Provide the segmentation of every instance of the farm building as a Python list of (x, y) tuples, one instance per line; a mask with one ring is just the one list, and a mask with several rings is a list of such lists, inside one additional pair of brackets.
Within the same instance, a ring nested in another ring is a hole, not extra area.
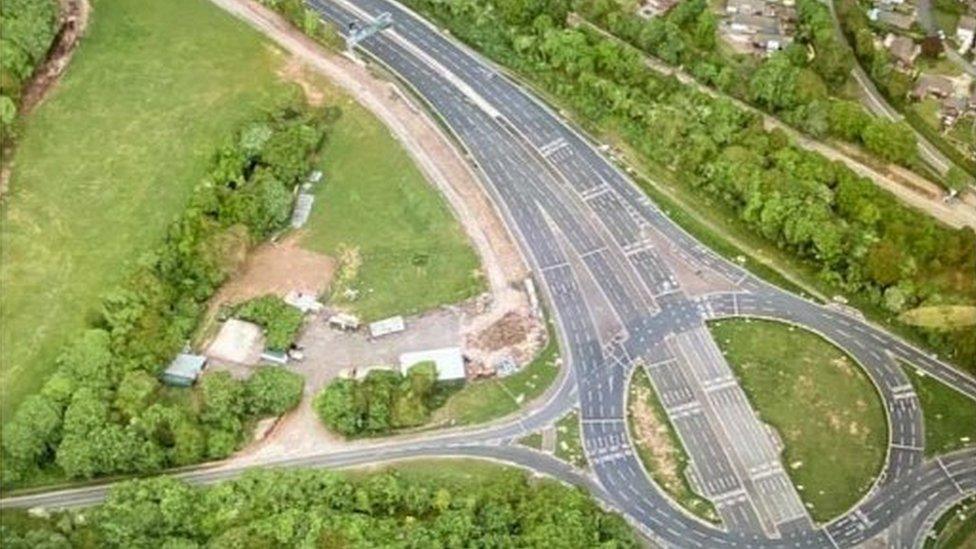
[(207, 358), (203, 356), (184, 353), (180, 353), (174, 359), (163, 373), (161, 377), (164, 383), (171, 386), (188, 387), (193, 385), (205, 367), (207, 362)]
[(399, 358), (401, 373), (405, 375), (411, 367), (423, 362), (433, 362), (436, 368), (438, 381), (448, 381), (466, 378), (466, 372), (463, 358), (460, 347), (449, 347), (440, 349), (402, 353)]

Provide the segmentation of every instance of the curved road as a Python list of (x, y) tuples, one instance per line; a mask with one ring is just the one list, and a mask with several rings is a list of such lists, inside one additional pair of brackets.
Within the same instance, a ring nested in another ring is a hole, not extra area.
[[(935, 460), (923, 461), (924, 431), (921, 412), (909, 381), (894, 359), (907, 361), (976, 400), (976, 380), (871, 325), (796, 297), (763, 282), (704, 247), (676, 225), (572, 127), (484, 59), (451, 40), (401, 6), (387, 0), (312, 0), (309, 5), (340, 27), (392, 12), (394, 27), (361, 42), (360, 49), (394, 73), (435, 111), (467, 151), (491, 197), (515, 234), (554, 313), (568, 371), (563, 383), (545, 405), (522, 417), (486, 427), (354, 447), (340, 452), (261, 464), (265, 466), (335, 467), (419, 456), (478, 456), (506, 461), (580, 485), (623, 514), (649, 538), (664, 546), (832, 547), (857, 545), (891, 526), (895, 543), (916, 544), (913, 528), (921, 527), (942, 503), (976, 491), (976, 451), (960, 452)], [(762, 425), (704, 326), (708, 319), (738, 315), (776, 318), (809, 327), (842, 346), (861, 362), (885, 401), (891, 436), (884, 472), (866, 498), (849, 513), (822, 528), (814, 525), (782, 466), (775, 443)], [(723, 523), (718, 528), (687, 514), (649, 480), (628, 439), (625, 416), (626, 382), (635, 368), (644, 368), (690, 456), (693, 484), (715, 504)], [(514, 439), (555, 421), (572, 407), (579, 406), (585, 450), (594, 475), (587, 477), (545, 454), (510, 445)], [(91, 504), (104, 497), (106, 485), (5, 498), (0, 506), (59, 506)], [(176, 474), (192, 483), (211, 483), (240, 474), (244, 468), (219, 465)]]

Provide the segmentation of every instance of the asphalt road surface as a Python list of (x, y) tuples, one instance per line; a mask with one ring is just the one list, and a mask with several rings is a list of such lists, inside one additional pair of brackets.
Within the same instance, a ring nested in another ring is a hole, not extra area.
[[(671, 221), (630, 180), (563, 119), (491, 64), (399, 5), (387, 0), (310, 0), (309, 5), (341, 28), (391, 12), (394, 27), (359, 43), (360, 51), (393, 72), (447, 125), (479, 171), (484, 186), (520, 243), (555, 316), (567, 371), (550, 400), (525, 416), (480, 428), (435, 434), (421, 440), (399, 440), (357, 446), (347, 451), (272, 462), (266, 466), (336, 467), (423, 456), (476, 456), (508, 462), (582, 486), (608, 506), (624, 514), (642, 533), (658, 545), (682, 547), (852, 547), (890, 528), (888, 538), (891, 544), (908, 547), (920, 543), (919, 530), (928, 526), (947, 503), (976, 491), (976, 449), (925, 461), (923, 417), (911, 385), (895, 359), (905, 360), (976, 400), (976, 380), (900, 340), (856, 318), (793, 296), (760, 280), (704, 247)], [(764, 317), (790, 322), (815, 331), (847, 350), (860, 362), (884, 398), (891, 435), (886, 464), (870, 493), (849, 513), (824, 526), (814, 525), (784, 469), (772, 438), (755, 413), (704, 325), (707, 320), (733, 316)], [(722, 525), (708, 524), (687, 513), (650, 481), (632, 446), (624, 418), (628, 379), (635, 369), (645, 368), (692, 461), (691, 482), (718, 508)], [(515, 439), (551, 423), (575, 406), (580, 410), (584, 446), (593, 475), (583, 474), (545, 454), (511, 445)], [(92, 504), (105, 496), (106, 486), (98, 486), (0, 499), (0, 506), (64, 506)], [(176, 474), (190, 482), (204, 484), (239, 475), (243, 469), (218, 465)]]

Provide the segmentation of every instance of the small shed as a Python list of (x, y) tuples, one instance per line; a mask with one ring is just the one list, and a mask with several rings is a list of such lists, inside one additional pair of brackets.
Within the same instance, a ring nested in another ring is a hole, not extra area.
[(280, 365), (284, 365), (288, 363), (288, 353), (280, 351), (267, 349), (260, 354), (260, 359), (264, 361)]
[(359, 317), (345, 313), (338, 313), (329, 317), (327, 322), (329, 326), (335, 329), (346, 331), (353, 331), (358, 329), (360, 325)]
[(163, 373), (161, 377), (164, 383), (171, 386), (188, 387), (193, 385), (205, 367), (207, 362), (207, 358), (203, 356), (184, 353), (180, 353), (174, 359)]
[(303, 313), (311, 312), (316, 313), (322, 310), (323, 304), (317, 300), (317, 296), (313, 293), (299, 290), (292, 290), (286, 294), (283, 300), (287, 304), (298, 309)]
[(449, 347), (440, 349), (402, 353), (399, 358), (401, 373), (405, 376), (411, 367), (423, 362), (433, 362), (436, 368), (438, 381), (448, 381), (466, 378), (466, 372), (463, 358), (460, 347)]
[(368, 324), (371, 336), (375, 338), (405, 330), (405, 323), (402, 316), (395, 316)]
[(292, 214), (291, 221), (292, 228), (300, 228), (305, 225), (309, 217), (314, 200), (314, 195), (304, 192), (299, 194), (296, 200)]

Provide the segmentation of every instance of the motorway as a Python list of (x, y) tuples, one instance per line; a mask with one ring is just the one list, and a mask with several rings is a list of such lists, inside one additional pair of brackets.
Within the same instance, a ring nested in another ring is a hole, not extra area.
[[(917, 546), (919, 530), (948, 502), (976, 491), (976, 449), (925, 461), (923, 416), (915, 394), (897, 359), (907, 362), (976, 400), (976, 380), (887, 333), (856, 318), (797, 297), (768, 284), (712, 252), (678, 227), (580, 133), (492, 64), (451, 39), (398, 4), (385, 0), (311, 0), (308, 5), (341, 28), (391, 12), (394, 26), (359, 43), (358, 50), (386, 68), (423, 100), (451, 131), (477, 169), (483, 184), (519, 243), (554, 314), (567, 372), (545, 404), (520, 417), (480, 428), (352, 446), (349, 450), (265, 463), (269, 466), (335, 467), (422, 456), (476, 456), (508, 462), (579, 485), (625, 517), (656, 545), (682, 547), (851, 547), (887, 530), (892, 545)], [(822, 527), (813, 523), (783, 467), (775, 439), (758, 418), (706, 328), (707, 320), (737, 316), (771, 318), (814, 330), (846, 350), (860, 362), (884, 399), (890, 433), (886, 464), (869, 494), (849, 513)], [(722, 525), (708, 524), (685, 512), (651, 481), (632, 447), (625, 420), (628, 379), (637, 368), (644, 368), (691, 458), (691, 481), (718, 509)], [(550, 424), (576, 406), (580, 409), (584, 446), (593, 475), (585, 475), (543, 453), (513, 445), (515, 439)], [(5, 498), (0, 506), (65, 506), (93, 504), (105, 496), (106, 485)], [(217, 465), (174, 475), (194, 483), (211, 483), (240, 474), (242, 469)]]

